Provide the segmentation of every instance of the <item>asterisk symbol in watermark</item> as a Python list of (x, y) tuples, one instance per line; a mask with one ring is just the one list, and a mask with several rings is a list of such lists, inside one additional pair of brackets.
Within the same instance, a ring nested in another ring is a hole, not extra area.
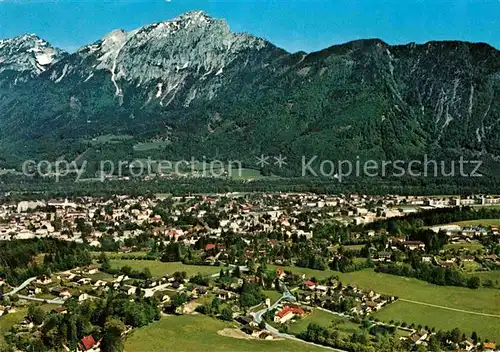
[(279, 156), (274, 156), (275, 162), (274, 164), (279, 166), (280, 168), (284, 166), (282, 165), (287, 165), (286, 159), (288, 158), (284, 156), (283, 157), (280, 153)]
[(270, 157), (263, 154), (259, 157), (259, 156), (254, 157), (257, 159), (256, 165), (260, 167), (263, 167), (269, 164), (269, 161), (268, 161)]

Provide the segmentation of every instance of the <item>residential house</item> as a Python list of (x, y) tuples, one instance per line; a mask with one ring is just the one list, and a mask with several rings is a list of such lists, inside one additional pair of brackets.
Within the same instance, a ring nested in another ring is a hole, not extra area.
[(283, 279), (286, 275), (283, 269), (280, 268), (276, 270), (276, 272), (278, 279)]
[(304, 282), (304, 284), (307, 289), (314, 290), (316, 287), (316, 283), (313, 282), (309, 280), (308, 280)]
[(55, 308), (50, 312), (54, 313), (59, 314), (66, 314), (67, 312), (67, 308), (63, 306), (60, 306)]
[(49, 275), (48, 277), (44, 275), (37, 278), (36, 283), (43, 285), (46, 285), (52, 283), (52, 280)]
[(483, 351), (497, 351), (496, 346), (497, 345), (493, 342), (488, 342), (490, 343), (483, 343)]
[(297, 315), (302, 316), (305, 314), (304, 310), (298, 307), (291, 307), (285, 304), (284, 308), (279, 311), (275, 313), (274, 322), (282, 324), (288, 321)]
[(233, 297), (234, 297), (235, 294), (233, 292), (224, 290), (220, 290), (218, 294), (217, 295), (218, 298), (222, 300), (227, 300)]
[(91, 335), (83, 337), (80, 341), (79, 346), (79, 351), (86, 352), (96, 352), (100, 351), (99, 344)]
[(90, 284), (92, 280), (89, 278), (83, 277), (77, 281), (79, 283), (77, 284), (84, 285), (88, 285)]
[(64, 299), (68, 299), (72, 297), (72, 295), (68, 289), (66, 288), (56, 287), (58, 288), (52, 288), (50, 291), (51, 293)]
[(87, 267), (84, 271), (85, 274), (89, 275), (93, 275), (97, 273), (98, 273), (98, 267), (94, 265), (91, 265)]
[(127, 285), (123, 285), (125, 286), (120, 287), (120, 292), (124, 293), (125, 294), (130, 296), (134, 294), (135, 294), (136, 290), (137, 289), (133, 286)]
[(417, 249), (421, 249), (421, 250), (425, 249), (425, 243), (424, 243), (420, 241), (404, 241), (402, 244), (404, 248), (412, 251)]
[(375, 261), (391, 261), (391, 259), (392, 253), (389, 251), (379, 251), (377, 254), (377, 259), (376, 257)]
[(42, 289), (38, 287), (32, 286), (31, 286), (27, 288), (27, 295), (29, 296), (33, 296), (42, 293)]
[(72, 297), (78, 300), (78, 302), (82, 302), (88, 299), (89, 297), (87, 293), (83, 293), (77, 292), (73, 294)]

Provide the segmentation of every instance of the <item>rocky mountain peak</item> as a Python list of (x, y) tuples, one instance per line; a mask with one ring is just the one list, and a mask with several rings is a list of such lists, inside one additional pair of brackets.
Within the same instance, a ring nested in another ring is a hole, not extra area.
[[(128, 32), (118, 29), (106, 35), (96, 42), (80, 49), (77, 53), (77, 62), (82, 60), (87, 63), (76, 71), (74, 60), (65, 65), (63, 61), (55, 67), (50, 77), (58, 83), (69, 77), (68, 73), (79, 75), (79, 79), (86, 82), (95, 76), (96, 71), (107, 71), (115, 89), (115, 96), (122, 97), (124, 85), (133, 84), (146, 90), (149, 98), (168, 103), (178, 90), (193, 82), (204, 81), (223, 76), (230, 65), (238, 60), (243, 62), (248, 61), (248, 57), (267, 46), (275, 49), (273, 45), (262, 39), (246, 34), (233, 33), (225, 20), (213, 18), (202, 11), (192, 11), (180, 15), (172, 20), (150, 24)], [(189, 96), (188, 101), (199, 95), (201, 91), (193, 88)], [(207, 90), (212, 97), (216, 88), (212, 86)]]
[(0, 40), (0, 73), (8, 70), (20, 73), (27, 73), (33, 75), (37, 75), (45, 71), (51, 65), (62, 57), (64, 52), (59, 49), (52, 46), (48, 42), (34, 34), (27, 34), (13, 38)]

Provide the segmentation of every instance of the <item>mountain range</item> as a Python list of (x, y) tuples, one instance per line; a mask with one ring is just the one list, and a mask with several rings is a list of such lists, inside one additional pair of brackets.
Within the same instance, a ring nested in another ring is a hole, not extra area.
[[(261, 38), (246, 34), (232, 33), (224, 20), (213, 18), (202, 11), (192, 11), (169, 21), (151, 24), (129, 32), (116, 30), (72, 53), (67, 53), (35, 35), (25, 35), (0, 42), (0, 167), (19, 167), (25, 159), (44, 160), (131, 160), (148, 157), (172, 160), (201, 158), (244, 161), (247, 166), (253, 166), (257, 155), (286, 155), (290, 164), (299, 163), (302, 155), (332, 160), (355, 158), (385, 160), (418, 158), (425, 154), (445, 158), (464, 156), (496, 160), (500, 152), (500, 52), (488, 44), (453, 41), (435, 41), (422, 44), (390, 45), (378, 39), (358, 40), (311, 53), (290, 53)], [(272, 171), (295, 175), (297, 170), (292, 168)]]

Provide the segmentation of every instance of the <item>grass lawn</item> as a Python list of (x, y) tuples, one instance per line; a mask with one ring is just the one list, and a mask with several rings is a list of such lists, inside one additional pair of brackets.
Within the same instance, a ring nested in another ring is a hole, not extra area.
[(241, 171), (241, 175), (236, 165), (234, 165), (231, 171), (231, 177), (232, 179), (241, 180), (252, 179), (256, 179), (265, 178), (261, 174), (259, 170), (250, 169), (242, 168)]
[(361, 264), (366, 263), (367, 259), (368, 258), (358, 257), (354, 257), (356, 258), (352, 258), (353, 263), (356, 264)]
[(341, 333), (348, 335), (352, 335), (355, 331), (359, 330), (359, 326), (357, 324), (353, 323), (346, 319), (324, 311), (318, 309), (314, 309), (310, 314), (294, 323), (289, 325), (289, 333), (296, 334), (307, 330), (307, 328), (310, 323), (314, 323), (327, 328), (332, 326), (332, 329), (337, 330)]
[(215, 294), (206, 294), (196, 299), (196, 302), (202, 304), (211, 304), (214, 298), (215, 298)]
[(358, 245), (347, 245), (343, 246), (345, 250), (350, 250), (354, 251), (363, 249), (365, 246), (364, 244), (360, 244)]
[(95, 280), (110, 281), (114, 279), (113, 275), (109, 274), (105, 272), (100, 271), (96, 273), (90, 275), (86, 275), (84, 276), (91, 278), (89, 279)]
[(125, 343), (125, 352), (162, 352), (172, 350), (179, 352), (211, 352), (215, 351), (220, 352), (242, 352), (251, 351), (256, 352), (260, 351), (265, 352), (299, 351), (307, 352), (311, 351), (318, 352), (324, 349), (306, 344), (287, 340), (279, 341), (269, 341), (238, 339), (219, 335), (217, 332), (225, 328), (230, 328), (234, 325), (202, 315), (166, 316), (159, 321), (142, 328), (133, 331)]
[(35, 297), (43, 299), (50, 300), (57, 298), (57, 297), (49, 293), (42, 293), (35, 296)]
[(133, 136), (127, 135), (118, 135), (106, 134), (108, 135), (104, 135), (98, 136), (90, 140), (85, 141), (90, 143), (92, 146), (101, 145), (107, 143), (113, 144), (118, 143), (120, 143), (124, 141), (129, 140), (133, 138)]
[(469, 336), (475, 330), (482, 339), (488, 338), (497, 342), (500, 341), (500, 318), (475, 315), (419, 305), (407, 302), (399, 301), (385, 307), (374, 315), (379, 319), (388, 323), (391, 320), (402, 322), (411, 323), (420, 324), (424, 326), (434, 327), (441, 330), (450, 330), (457, 327)]
[(481, 270), (482, 266), (480, 263), (473, 261), (475, 262), (465, 262), (461, 263), (460, 268), (464, 273), (473, 273), (479, 270)]
[[(124, 253), (118, 252), (104, 252), (108, 257), (108, 258), (112, 259), (116, 258), (119, 259), (123, 257), (128, 257), (132, 256), (137, 257), (145, 257), (148, 253), (149, 252), (141, 251), (137, 251), (135, 252)], [(101, 252), (91, 252), (91, 254), (93, 258), (97, 258), (100, 256)]]
[(482, 244), (478, 242), (470, 243), (465, 242), (463, 243), (458, 243), (448, 244), (444, 245), (444, 249), (447, 250), (451, 250), (451, 249), (455, 250), (466, 249), (464, 250), (475, 251), (484, 248)]
[(134, 151), (139, 151), (137, 152), (161, 149), (171, 143), (168, 141), (152, 141), (150, 142), (142, 142), (138, 143), (133, 146)]
[(270, 299), (271, 303), (271, 305), (279, 299), (282, 295), (282, 294), (274, 290), (263, 290), (263, 292), (266, 297)]
[(456, 222), (452, 223), (452, 225), (456, 225), (464, 227), (465, 226), (484, 226), (488, 227), (489, 226), (499, 227), (500, 225), (500, 219), (481, 219), (477, 220), (473, 220)]
[(500, 281), (500, 270), (495, 270), (497, 271), (480, 271), (468, 273), (465, 274), (473, 276), (478, 276), (481, 280), (482, 281), (486, 280), (490, 280), (494, 282), (496, 281)]
[(172, 274), (175, 272), (186, 272), (188, 276), (193, 276), (199, 273), (204, 275), (214, 274), (220, 272), (220, 267), (214, 266), (206, 266), (186, 265), (179, 262), (165, 262), (146, 260), (133, 260), (111, 259), (110, 263), (113, 268), (120, 268), (124, 266), (130, 266), (134, 270), (142, 271), (145, 268), (149, 268), (153, 277), (161, 277), (167, 274)]
[(55, 308), (60, 306), (56, 304), (51, 304), (47, 303), (46, 305), (45, 303), (39, 306), (42, 310), (43, 310), (48, 313), (49, 312), (50, 312)]
[(16, 312), (7, 314), (0, 317), (0, 348), (4, 343), (4, 337), (5, 333), (7, 333), (13, 325), (23, 320), (27, 312), (27, 308), (16, 308)]

